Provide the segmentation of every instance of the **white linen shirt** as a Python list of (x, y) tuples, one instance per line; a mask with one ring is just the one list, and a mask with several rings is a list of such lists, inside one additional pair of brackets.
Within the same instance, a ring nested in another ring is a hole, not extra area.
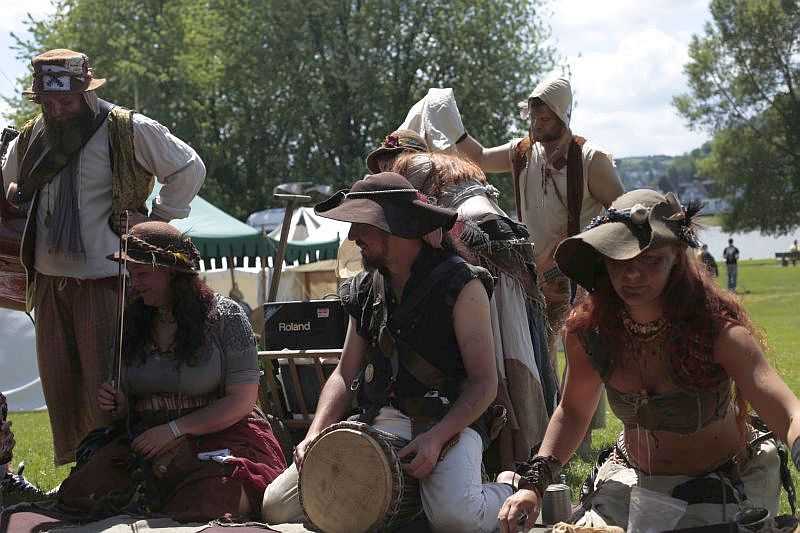
[[(106, 257), (119, 249), (119, 238), (112, 230), (109, 224), (112, 204), (112, 178), (107, 120), (94, 134), (81, 150), (78, 162), (79, 185), (77, 195), (82, 240), (85, 248), (85, 258), (73, 258), (48, 250), (45, 220), (48, 209), (56, 201), (60, 179), (59, 175), (41, 189), (36, 217), (35, 270), (46, 275), (86, 279), (95, 279), (117, 275), (118, 266)], [(133, 114), (134, 147), (136, 161), (163, 184), (158, 197), (154, 199), (151, 215), (166, 220), (188, 217), (190, 210), (189, 204), (201, 187), (205, 177), (205, 167), (200, 157), (190, 146), (170, 133), (167, 128), (155, 121), (140, 114)], [(11, 144), (3, 167), (4, 191), (18, 178), (16, 139)], [(39, 120), (34, 129), (43, 127), (43, 121)]]
[[(566, 238), (568, 233), (567, 182), (566, 165), (559, 171), (548, 164), (552, 179), (543, 182), (543, 171), (547, 161), (543, 145), (537, 142), (533, 144), (528, 165), (520, 173), (520, 210), (522, 222), (527, 226), (535, 246), (534, 251), (535, 260), (540, 273), (555, 267), (554, 254), (559, 243)], [(622, 187), (615, 170), (612, 157), (604, 150), (587, 141), (582, 146), (583, 176), (583, 195), (580, 213), (580, 228), (583, 229), (593, 218), (603, 212), (604, 207), (600, 201), (591, 194), (589, 186), (593, 182), (615, 182), (621, 191)], [(522, 139), (516, 139), (510, 143), (509, 157), (513, 157), (516, 146)], [(558, 187), (559, 197), (553, 187)]]

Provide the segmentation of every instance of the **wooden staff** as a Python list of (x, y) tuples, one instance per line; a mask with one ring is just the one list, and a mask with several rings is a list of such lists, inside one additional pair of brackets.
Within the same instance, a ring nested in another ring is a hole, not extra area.
[(284, 194), (276, 193), (272, 196), (286, 201), (286, 206), (284, 214), (280, 239), (275, 258), (274, 256), (273, 272), (268, 295), (267, 302), (274, 302), (276, 298), (284, 261), (285, 254), (288, 244), (288, 235), (291, 224), (292, 216), (296, 208), (301, 202), (305, 202), (311, 200), (311, 196), (306, 195)]
[(121, 391), (122, 356), (124, 327), (124, 321), (126, 302), (126, 274), (128, 243), (127, 236), (129, 229), (129, 214), (126, 210), (124, 213), (124, 227), (121, 233), (119, 241), (118, 282), (117, 307), (117, 332), (116, 347), (114, 355), (114, 364), (112, 380), (112, 385), (116, 391)]

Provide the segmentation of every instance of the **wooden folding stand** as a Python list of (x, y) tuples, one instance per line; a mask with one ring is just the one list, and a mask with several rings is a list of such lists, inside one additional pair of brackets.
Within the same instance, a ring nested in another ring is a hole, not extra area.
[(273, 374), (266, 375), (270, 403), (280, 408), (280, 413), (271, 413), (275, 416), (279, 417), (290, 430), (308, 430), (314, 415), (309, 408), (311, 403), (305, 396), (297, 366), (296, 359), (304, 358), (311, 359), (319, 386), (320, 393), (326, 380), (322, 359), (337, 361), (341, 355), (342, 349), (309, 349), (307, 350), (272, 350), (259, 352), (259, 357), (269, 363), (268, 367), (273, 368), (273, 360), (277, 364), (277, 359), (286, 359), (288, 367), (288, 376), (292, 384), (291, 399), (300, 409), (299, 418), (294, 418), (293, 413), (288, 413), (283, 410), (281, 397)]

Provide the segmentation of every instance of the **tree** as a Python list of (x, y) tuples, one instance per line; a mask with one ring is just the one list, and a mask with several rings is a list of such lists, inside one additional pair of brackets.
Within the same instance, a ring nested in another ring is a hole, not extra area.
[[(100, 96), (135, 108), (165, 124), (195, 147), (206, 162), (209, 176), (201, 194), (238, 216), (272, 205), (272, 187), (286, 181), (311, 181), (344, 187), (366, 172), (364, 157), (403, 119), (410, 106), (432, 86), (454, 87), (468, 129), (488, 144), (506, 141), (512, 130), (525, 131), (514, 104), (525, 97), (541, 74), (552, 67), (553, 50), (544, 44), (547, 35), (534, 0), (305, 0), (58, 0), (56, 16), (29, 22), (31, 41), (17, 41), (18, 56), (28, 58), (46, 48), (67, 47), (87, 52), (99, 76), (111, 78)], [(505, 205), (514, 205), (509, 179), (502, 183)], [(21, 100), (13, 101), (17, 121), (27, 112)]]
[(699, 172), (717, 179), (722, 192), (732, 203), (732, 212), (725, 216), (723, 222), (727, 230), (759, 230), (773, 234), (787, 233), (800, 224), (800, 92), (800, 4), (795, 0), (711, 0), (712, 21), (706, 25), (704, 36), (693, 36), (689, 50), (690, 62), (684, 67), (689, 79), (690, 92), (674, 98), (674, 104), (692, 127), (706, 129), (714, 134), (710, 155), (700, 163)]

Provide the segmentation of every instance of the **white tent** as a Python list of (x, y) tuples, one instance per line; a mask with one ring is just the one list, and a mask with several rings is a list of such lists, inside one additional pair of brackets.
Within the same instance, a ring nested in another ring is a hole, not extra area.
[[(294, 244), (301, 244), (306, 245), (331, 242), (337, 238), (340, 242), (346, 239), (351, 224), (317, 216), (312, 208), (306, 207), (299, 207), (293, 213), (288, 236), (288, 241)], [(269, 233), (268, 237), (278, 242), (281, 234), (281, 224)]]
[(26, 411), (46, 408), (39, 375), (35, 345), (35, 334), (33, 324), (27, 315), (22, 312), (5, 309), (0, 309), (0, 370), (0, 389), (7, 398), (9, 410), (14, 411)]

